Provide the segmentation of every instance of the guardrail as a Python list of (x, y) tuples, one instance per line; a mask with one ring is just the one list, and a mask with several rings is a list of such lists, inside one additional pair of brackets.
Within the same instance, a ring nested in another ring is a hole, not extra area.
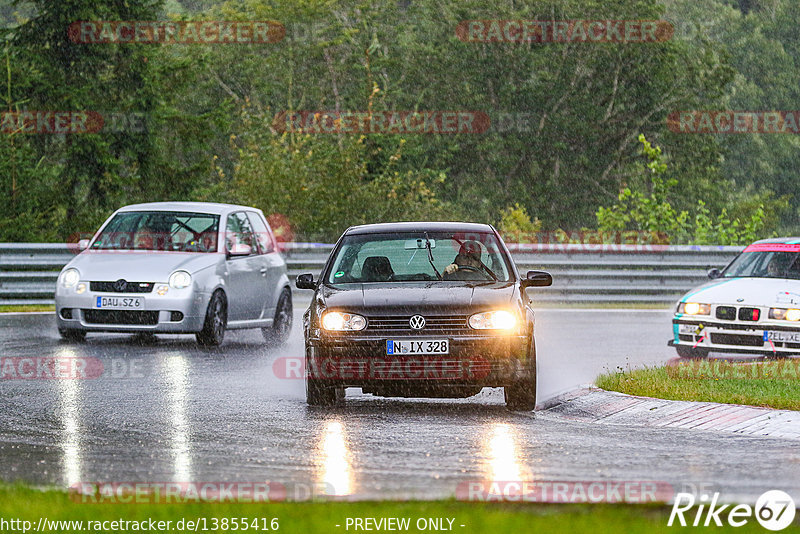
[[(513, 258), (522, 273), (531, 269), (547, 270), (554, 275), (553, 287), (529, 290), (535, 302), (562, 303), (672, 303), (683, 293), (706, 280), (708, 268), (725, 266), (743, 247), (719, 246), (605, 245), (577, 244), (509, 244)], [(76, 253), (75, 245), (18, 243), (0, 244), (0, 305), (15, 304), (52, 304), (58, 272)], [(303, 273), (319, 273), (333, 245), (316, 243), (289, 243), (284, 253), (291, 278)]]

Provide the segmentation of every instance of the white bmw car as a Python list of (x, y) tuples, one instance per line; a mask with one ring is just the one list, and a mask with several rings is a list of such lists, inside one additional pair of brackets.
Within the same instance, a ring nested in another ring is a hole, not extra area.
[(758, 241), (750, 245), (722, 270), (712, 269), (708, 272), (711, 281), (689, 292), (678, 301), (673, 321), (673, 339), (668, 343), (675, 347), (680, 357), (704, 357), (711, 351), (773, 355), (800, 354), (800, 238), (779, 238)]
[(226, 329), (261, 328), (267, 341), (281, 343), (288, 338), (292, 322), (292, 298), (285, 264), (262, 210), (245, 206), (192, 202), (155, 202), (124, 207), (112, 214), (91, 241), (81, 242), (82, 252), (64, 267), (59, 275), (55, 296), (57, 323), (60, 335), (69, 340), (82, 340), (88, 332), (194, 333), (201, 345), (217, 346), (222, 343)]

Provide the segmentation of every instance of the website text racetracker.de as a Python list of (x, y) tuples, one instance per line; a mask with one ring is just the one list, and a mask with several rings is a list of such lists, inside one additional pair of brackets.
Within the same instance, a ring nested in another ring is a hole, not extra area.
[(207, 517), (183, 518), (172, 520), (159, 520), (151, 518), (136, 520), (129, 520), (121, 518), (109, 520), (51, 520), (45, 517), (41, 517), (36, 521), (14, 518), (0, 518), (0, 532), (130, 532), (176, 532), (233, 531), (237, 530), (266, 531), (278, 530), (280, 526), (279, 519), (274, 517), (235, 517), (229, 518)]

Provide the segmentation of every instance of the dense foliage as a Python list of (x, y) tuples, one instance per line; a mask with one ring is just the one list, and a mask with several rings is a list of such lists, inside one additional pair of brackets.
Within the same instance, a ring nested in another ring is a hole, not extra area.
[[(350, 224), (385, 220), (458, 219), (496, 223), (511, 233), (596, 228), (602, 231), (638, 230), (666, 233), (670, 242), (731, 243), (798, 230), (797, 136), (771, 134), (710, 135), (674, 133), (667, 126), (667, 115), (678, 110), (800, 110), (800, 9), (794, 0), (747, 1), (719, 0), (552, 0), (512, 3), (495, 0), (432, 1), (238, 0), (72, 0), (61, 2), (34, 0), (0, 8), (2, 46), (1, 111), (96, 111), (108, 119), (100, 132), (40, 135), (4, 129), (0, 133), (0, 195), (6, 207), (0, 215), (0, 241), (64, 240), (76, 232), (93, 230), (116, 206), (150, 200), (188, 199), (245, 203), (289, 220), (298, 238), (331, 240)], [(287, 30), (283, 41), (263, 44), (84, 44), (71, 41), (66, 28), (77, 20), (279, 20)], [(668, 20), (675, 29), (672, 39), (645, 43), (477, 43), (460, 40), (455, 30), (461, 21), (482, 19), (597, 20)], [(274, 120), (282, 111), (469, 111), (486, 113), (493, 122), (486, 132), (453, 134), (327, 133), (284, 131)]]

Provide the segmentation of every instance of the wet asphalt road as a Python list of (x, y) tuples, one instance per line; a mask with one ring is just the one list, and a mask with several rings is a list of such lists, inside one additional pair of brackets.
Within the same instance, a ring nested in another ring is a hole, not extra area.
[[(198, 349), (192, 336), (159, 336), (152, 340), (117, 334), (90, 335), (85, 343), (69, 344), (59, 341), (52, 315), (0, 315), (0, 356), (82, 356), (100, 359), (106, 371), (100, 378), (85, 380), (0, 380), (0, 480), (22, 479), (33, 483), (68, 486), (81, 481), (180, 482), (279, 482), (286, 487), (289, 499), (328, 494), (358, 498), (451, 498), (463, 482), (526, 480), (591, 480), (665, 481), (678, 490), (695, 486), (721, 492), (721, 499), (753, 502), (764, 490), (782, 489), (800, 501), (800, 449), (798, 442), (689, 431), (575, 423), (540, 412), (534, 415), (506, 411), (500, 390), (484, 390), (480, 396), (462, 400), (381, 399), (349, 392), (345, 407), (314, 409), (305, 406), (303, 380), (276, 378), (272, 362), (283, 356), (302, 356), (301, 303), (296, 301), (294, 333), (286, 348), (265, 349), (258, 331), (230, 332), (221, 351)], [(537, 312), (540, 401), (594, 379), (603, 370), (660, 363), (674, 355), (665, 344), (671, 335), (670, 312), (646, 310), (543, 310)]]

